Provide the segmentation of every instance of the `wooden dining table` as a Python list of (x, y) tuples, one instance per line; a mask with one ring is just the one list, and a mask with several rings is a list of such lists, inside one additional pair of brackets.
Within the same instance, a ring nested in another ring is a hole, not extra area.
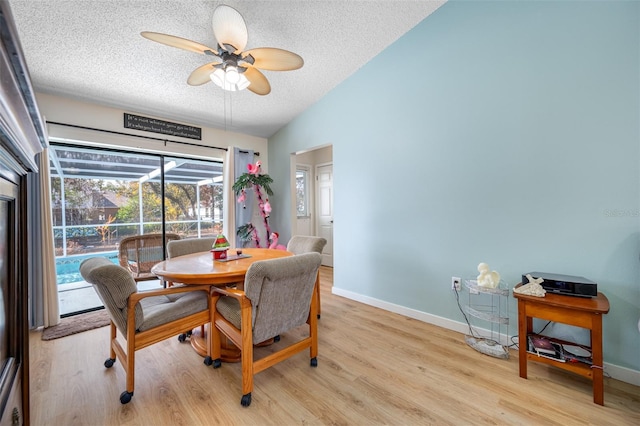
[[(293, 253), (283, 250), (260, 248), (242, 248), (239, 256), (236, 249), (229, 249), (226, 259), (214, 260), (212, 252), (200, 252), (177, 257), (160, 262), (152, 267), (151, 272), (164, 281), (173, 284), (197, 285), (208, 284), (214, 286), (226, 286), (233, 285), (242, 286), (247, 271), (251, 264), (257, 261), (280, 258), (294, 255)], [(190, 339), (192, 347), (203, 357), (207, 355), (206, 333), (209, 331), (205, 328), (204, 333), (199, 329), (193, 330)], [(228, 341), (222, 348), (222, 360), (226, 362), (240, 362), (240, 351)]]

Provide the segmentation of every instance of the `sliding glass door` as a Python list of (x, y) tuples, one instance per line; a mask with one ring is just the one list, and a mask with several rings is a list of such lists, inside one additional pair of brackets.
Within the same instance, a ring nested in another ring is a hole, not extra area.
[[(52, 145), (50, 149), (52, 202), (57, 278), (61, 315), (65, 316), (98, 308), (102, 305), (92, 287), (81, 279), (78, 266), (87, 257), (103, 256), (118, 264), (118, 243), (127, 236), (168, 232), (179, 234), (183, 239), (212, 235), (222, 227), (222, 163), (203, 160), (63, 145)], [(159, 281), (139, 282), (142, 287), (157, 286)]]
[(223, 177), (221, 164), (217, 173), (211, 174), (211, 163), (169, 157), (165, 158), (164, 186), (164, 217), (167, 231), (176, 233), (183, 238), (195, 238), (214, 235), (222, 230), (223, 212), (222, 181)]

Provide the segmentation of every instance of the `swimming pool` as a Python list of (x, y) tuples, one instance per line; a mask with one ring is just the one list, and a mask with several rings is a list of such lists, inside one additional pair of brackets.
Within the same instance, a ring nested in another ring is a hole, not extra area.
[(94, 257), (103, 257), (108, 259), (115, 264), (119, 264), (117, 253), (117, 251), (111, 252), (104, 252), (82, 255), (78, 255), (56, 258), (56, 267), (57, 285), (80, 282), (84, 281), (81, 276), (79, 271), (79, 267), (83, 260)]

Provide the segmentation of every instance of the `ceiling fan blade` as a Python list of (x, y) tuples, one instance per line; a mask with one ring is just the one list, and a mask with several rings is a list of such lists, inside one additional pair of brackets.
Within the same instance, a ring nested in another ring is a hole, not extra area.
[[(214, 11), (212, 20), (212, 24), (214, 35), (219, 45), (228, 51), (238, 53), (245, 49), (248, 38), (248, 31), (244, 20), (241, 14), (235, 9), (226, 5), (220, 5)], [(235, 50), (230, 49), (226, 45), (234, 46)]]
[(150, 40), (174, 47), (197, 53), (204, 54), (217, 54), (217, 51), (209, 47), (191, 40), (186, 39), (179, 37), (161, 33), (143, 31), (140, 35)]
[(253, 66), (257, 68), (266, 70), (283, 71), (293, 70), (301, 68), (304, 63), (302, 57), (292, 52), (283, 49), (266, 47), (267, 48), (261, 48), (251, 49), (243, 53), (242, 57), (248, 59), (249, 54), (254, 59)]
[(194, 70), (190, 75), (187, 81), (188, 85), (197, 86), (202, 85), (211, 81), (210, 74), (214, 72), (216, 64), (217, 66), (221, 62), (213, 62), (201, 66)]
[(247, 67), (247, 69), (244, 73), (244, 75), (249, 81), (251, 83), (248, 87), (249, 90), (259, 95), (267, 95), (271, 90), (270, 84), (265, 76), (258, 69), (251, 67)]

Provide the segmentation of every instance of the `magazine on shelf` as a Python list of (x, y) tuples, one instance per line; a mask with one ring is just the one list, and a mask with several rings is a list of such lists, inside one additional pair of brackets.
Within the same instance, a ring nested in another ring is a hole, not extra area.
[(566, 359), (563, 354), (562, 345), (552, 342), (546, 338), (540, 336), (528, 335), (529, 343), (529, 352), (540, 357), (551, 359), (558, 362), (566, 362)]
[(570, 362), (574, 363), (578, 362), (593, 365), (591, 352), (580, 346), (576, 345), (562, 344), (540, 335), (528, 335), (528, 352), (538, 356), (554, 360), (558, 362)]
[(529, 335), (529, 339), (530, 345), (535, 352), (553, 355), (557, 353), (557, 349), (552, 343), (549, 339), (543, 336), (535, 335)]

